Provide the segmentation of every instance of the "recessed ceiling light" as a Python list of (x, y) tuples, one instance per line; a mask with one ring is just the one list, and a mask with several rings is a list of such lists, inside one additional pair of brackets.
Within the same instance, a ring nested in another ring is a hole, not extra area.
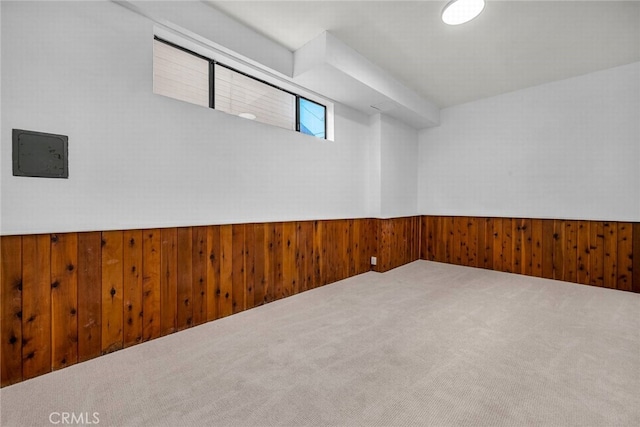
[(485, 0), (451, 0), (445, 7), (442, 12), (442, 19), (446, 24), (453, 25), (457, 25), (465, 23), (475, 18), (483, 11), (485, 4)]
[(252, 114), (253, 113), (249, 113), (243, 112), (245, 113), (240, 113), (239, 116), (240, 117), (251, 120), (255, 120), (256, 119), (256, 115)]

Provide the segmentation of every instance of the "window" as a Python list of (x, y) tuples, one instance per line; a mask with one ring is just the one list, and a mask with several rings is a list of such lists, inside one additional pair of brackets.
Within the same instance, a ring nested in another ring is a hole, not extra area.
[(228, 113), (324, 139), (326, 139), (326, 107), (320, 104), (236, 70), (223, 64), (199, 55), (157, 38), (154, 41), (153, 83), (153, 92), (162, 95), (187, 102), (216, 109)]
[(301, 97), (298, 97), (299, 125), (299, 131), (302, 133), (315, 136), (321, 138), (326, 138), (326, 107), (317, 103)]
[(240, 73), (219, 64), (215, 64), (214, 72), (215, 78), (214, 86), (215, 90), (214, 108), (231, 114), (249, 117), (257, 121), (291, 130), (296, 130), (296, 96), (290, 93), (266, 84)]
[(208, 107), (209, 103), (209, 62), (202, 58), (154, 39), (153, 82), (153, 92), (162, 95), (187, 102)]

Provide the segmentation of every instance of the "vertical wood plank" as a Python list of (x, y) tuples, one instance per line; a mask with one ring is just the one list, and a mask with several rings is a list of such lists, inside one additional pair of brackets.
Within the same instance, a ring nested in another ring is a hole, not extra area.
[(485, 251), (484, 268), (490, 269), (494, 269), (494, 219), (489, 217), (490, 218), (486, 218), (484, 234), (485, 234), (484, 240), (485, 242)]
[(208, 288), (207, 263), (208, 256), (207, 245), (207, 240), (208, 228), (203, 226), (193, 227), (192, 234), (192, 277), (193, 325), (199, 325), (207, 321), (207, 300), (208, 296), (207, 292)]
[(313, 266), (314, 270), (313, 279), (313, 288), (325, 285), (324, 278), (325, 278), (324, 271), (324, 249), (322, 243), (324, 239), (324, 221), (314, 221), (313, 240)]
[[(51, 371), (51, 255), (50, 251), (51, 243), (49, 235), (30, 235), (22, 237), (22, 373), (25, 380)], [(78, 309), (79, 315), (83, 306), (79, 301)], [(99, 251), (100, 240), (98, 232), (97, 246)], [(97, 337), (99, 356), (99, 332)], [(10, 337), (16, 335), (4, 335), (3, 329), (3, 337)], [(78, 266), (81, 272), (81, 263), (79, 259)], [(98, 288), (97, 296), (99, 300), (100, 292)], [(80, 296), (80, 289), (77, 290)]]
[[(360, 268), (359, 272), (363, 273), (371, 270), (371, 256), (373, 256), (375, 251), (374, 247), (375, 243), (375, 237), (373, 231), (373, 219), (361, 219), (361, 247)], [(312, 271), (313, 265), (313, 224), (311, 223), (309, 231), (310, 249), (312, 257), (310, 258), (311, 263), (308, 268)]]
[(435, 217), (432, 217), (432, 221), (429, 228), (432, 229), (433, 245), (433, 260), (439, 262), (449, 262), (447, 257), (448, 251), (448, 241), (450, 233), (450, 220), (448, 217), (439, 216)]
[[(456, 232), (456, 217), (449, 217), (446, 226), (448, 232), (446, 236), (447, 240), (445, 244), (445, 257), (448, 263), (456, 264), (456, 252), (455, 248), (456, 244), (456, 240), (460, 240), (455, 238)], [(459, 247), (458, 250), (459, 253)]]
[(237, 313), (245, 310), (245, 288), (246, 284), (245, 269), (245, 249), (244, 245), (245, 241), (245, 224), (234, 224), (232, 227), (232, 277), (232, 312)]
[(513, 272), (513, 259), (514, 255), (513, 242), (513, 220), (509, 218), (503, 218), (503, 232), (502, 253), (503, 271), (508, 272)]
[(161, 229), (144, 230), (143, 239), (143, 339), (145, 341), (159, 337), (161, 334), (161, 286), (160, 280), (161, 270)]
[(249, 309), (254, 307), (255, 280), (256, 282), (255, 273), (255, 229), (254, 224), (246, 224), (245, 227), (244, 254), (245, 260), (244, 259), (245, 269), (245, 309)]
[(193, 250), (193, 231), (191, 227), (182, 227), (177, 229), (177, 330), (183, 330), (193, 325), (193, 270), (192, 266)]
[(1, 326), (2, 342), (0, 346), (1, 374), (0, 380), (2, 387), (22, 381), (22, 356), (21, 352), (22, 340), (22, 291), (23, 287), (22, 278), (22, 236), (2, 236), (0, 240), (0, 247), (1, 277), (0, 281), (1, 313)]
[(569, 282), (576, 283), (577, 281), (577, 225), (576, 221), (569, 220), (565, 222), (565, 267), (564, 280)]
[(513, 250), (512, 261), (512, 272), (520, 274), (524, 274), (524, 267), (522, 264), (523, 256), (523, 252), (522, 248), (523, 244), (523, 235), (524, 235), (522, 227), (523, 225), (523, 219), (512, 219), (512, 246)]
[(564, 269), (565, 263), (564, 259), (565, 243), (564, 231), (565, 232), (564, 222), (561, 220), (553, 220), (553, 251), (552, 255), (553, 259), (553, 279), (558, 280), (564, 280)]
[(426, 216), (421, 216), (420, 219), (421, 235), (420, 258), (424, 260), (429, 260), (430, 246), (431, 245), (429, 235), (429, 225), (430, 217)]
[(142, 342), (143, 332), (143, 275), (142, 271), (143, 257), (143, 230), (129, 230), (124, 232), (123, 237), (123, 253), (124, 267), (123, 271), (124, 309), (124, 335), (123, 342), (125, 348)]
[(476, 266), (480, 268), (486, 268), (485, 266), (487, 262), (486, 251), (486, 224), (487, 226), (486, 218), (476, 218), (477, 224), (477, 253)]
[(222, 258), (221, 235), (221, 226), (209, 226), (207, 232), (207, 292), (207, 320), (211, 321), (221, 317), (220, 309), (222, 305), (221, 276), (221, 262)]
[(589, 243), (590, 232), (589, 221), (578, 221), (577, 225), (578, 229), (577, 234), (577, 283), (585, 284), (589, 284), (591, 280), (590, 275), (591, 270), (590, 265), (590, 241)]
[(273, 223), (273, 250), (270, 254), (270, 260), (271, 264), (270, 269), (272, 271), (273, 281), (273, 292), (274, 290), (273, 299), (280, 299), (283, 294), (283, 222)]
[(78, 331), (77, 318), (77, 270), (78, 240), (77, 233), (51, 234), (51, 270), (52, 282), (51, 286), (52, 318), (52, 368), (56, 370), (76, 363), (78, 358), (77, 335)]
[(616, 289), (617, 284), (617, 223), (613, 222), (606, 222), (603, 224), (604, 238), (604, 287)]
[(499, 271), (504, 271), (503, 241), (503, 222), (502, 218), (495, 218), (493, 224), (493, 260), (494, 270)]
[(78, 233), (78, 361), (82, 362), (100, 356), (102, 351), (101, 335), (102, 331), (102, 261), (101, 257), (102, 237), (101, 232)]
[(285, 222), (283, 225), (283, 236), (282, 240), (283, 250), (283, 279), (282, 292), (277, 298), (282, 298), (290, 296), (296, 293), (297, 284), (296, 263), (296, 226), (294, 222)]
[(350, 272), (351, 256), (351, 249), (349, 245), (351, 237), (351, 224), (349, 220), (339, 220), (339, 227), (338, 231), (341, 233), (340, 246), (340, 255), (341, 253), (337, 280), (341, 280), (345, 278), (349, 277)]
[[(359, 261), (359, 257), (360, 253), (359, 249), (360, 245), (359, 237), (360, 233), (359, 221), (352, 219), (347, 220), (349, 232), (349, 238), (347, 246), (348, 253), (349, 257), (348, 272), (348, 278), (357, 274), (357, 268)], [(299, 244), (300, 242), (300, 237), (298, 233)]]
[(478, 222), (482, 220), (482, 218), (468, 217), (467, 221), (468, 225), (467, 230), (467, 265), (474, 267), (478, 267)]
[(106, 231), (102, 233), (102, 333), (101, 337), (103, 354), (112, 352), (123, 348), (123, 312), (124, 308), (123, 263), (123, 231)]
[(452, 240), (451, 256), (452, 254), (451, 262), (457, 265), (462, 265), (462, 256), (461, 252), (462, 248), (462, 223), (463, 221), (461, 217), (454, 217), (453, 242)]
[(531, 274), (536, 277), (543, 277), (543, 257), (552, 255), (549, 253), (545, 254), (543, 251), (543, 221), (540, 219), (533, 219), (531, 222), (531, 236), (532, 240), (531, 251), (531, 263), (532, 269)]
[(617, 222), (617, 283), (616, 288), (620, 290), (631, 291), (632, 289), (633, 259), (633, 227), (632, 223), (626, 222)]
[(542, 277), (550, 279), (554, 279), (554, 268), (553, 253), (556, 239), (554, 230), (555, 228), (553, 220), (542, 220)]
[[(297, 223), (298, 255), (298, 262), (296, 265), (298, 276), (298, 282), (299, 290), (303, 292), (310, 289), (312, 270), (312, 233), (313, 227), (312, 222), (307, 221)], [(357, 272), (362, 272), (362, 262), (361, 258), (363, 254), (362, 243), (359, 242), (357, 250), (356, 263), (355, 267)], [(362, 226), (361, 221), (357, 220), (359, 228)]]
[(640, 223), (633, 223), (633, 233), (632, 254), (633, 252), (632, 269), (633, 278), (632, 285), (632, 291), (640, 294)]
[(174, 228), (161, 229), (161, 252), (160, 256), (161, 260), (160, 292), (161, 312), (161, 335), (167, 335), (176, 331), (177, 325), (177, 229)]
[(533, 244), (532, 229), (532, 219), (523, 219), (521, 224), (522, 234), (522, 240), (521, 247), (522, 252), (521, 263), (521, 270), (523, 274), (528, 275), (532, 275), (532, 269), (533, 271), (532, 262), (532, 248)]
[(273, 302), (276, 298), (276, 269), (275, 264), (277, 263), (276, 244), (276, 236), (277, 232), (275, 223), (267, 223), (265, 226), (265, 275), (266, 279), (265, 294), (265, 302)]
[(254, 306), (259, 306), (267, 302), (266, 298), (267, 276), (268, 267), (267, 266), (267, 258), (268, 246), (266, 237), (267, 233), (267, 224), (260, 223), (254, 225), (254, 263), (255, 267), (254, 294)]
[(589, 224), (589, 250), (590, 272), (590, 284), (595, 286), (604, 287), (604, 223), (600, 221), (591, 221)]
[(224, 317), (233, 314), (233, 225), (222, 225), (220, 228), (220, 283), (219, 316)]

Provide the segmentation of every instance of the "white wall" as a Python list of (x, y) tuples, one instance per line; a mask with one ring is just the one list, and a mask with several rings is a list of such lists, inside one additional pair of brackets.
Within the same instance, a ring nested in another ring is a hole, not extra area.
[[(152, 22), (111, 2), (2, 2), (2, 113), (0, 174), (2, 194), (1, 234), (95, 230), (304, 219), (369, 217), (369, 118), (336, 105), (335, 142), (329, 142), (152, 94)], [(11, 132), (13, 128), (69, 135), (69, 179), (52, 179), (13, 177), (11, 170)]]
[(514, 92), (441, 110), (441, 126), (420, 132), (418, 207), (420, 214), (524, 217), (640, 221), (640, 62)]
[(380, 216), (385, 218), (417, 215), (418, 152), (418, 131), (399, 121), (386, 115), (381, 115), (381, 211)]

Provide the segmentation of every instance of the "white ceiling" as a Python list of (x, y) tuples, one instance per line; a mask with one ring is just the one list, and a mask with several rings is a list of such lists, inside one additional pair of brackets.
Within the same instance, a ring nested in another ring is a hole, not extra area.
[(447, 1), (211, 1), (207, 3), (291, 50), (296, 50), (326, 30), (438, 106), (445, 107), (633, 62), (640, 61), (640, 1), (488, 1), (483, 14), (469, 23), (454, 27), (441, 23), (440, 13)]

